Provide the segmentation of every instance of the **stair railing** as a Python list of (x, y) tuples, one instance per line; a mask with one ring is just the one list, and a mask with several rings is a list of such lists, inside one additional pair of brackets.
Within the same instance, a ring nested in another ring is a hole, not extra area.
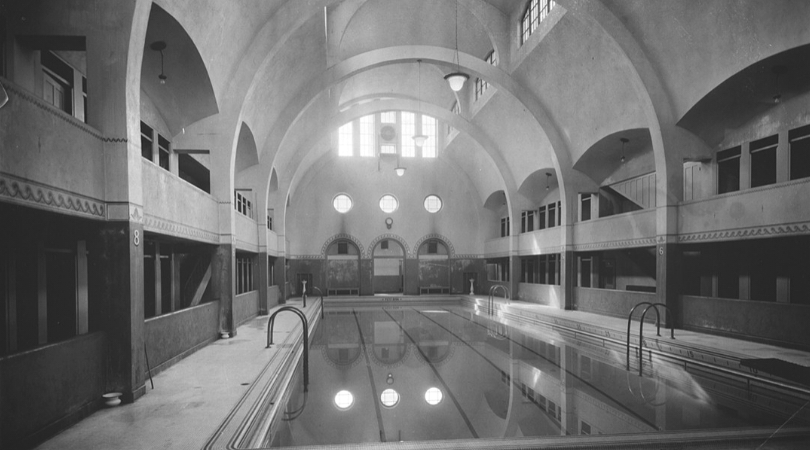
[(266, 348), (270, 348), (273, 343), (273, 332), (275, 316), (284, 311), (291, 311), (298, 315), (302, 322), (303, 326), (303, 331), (304, 345), (303, 350), (304, 388), (304, 392), (308, 391), (309, 373), (308, 354), (309, 350), (308, 337), (309, 337), (308, 324), (306, 317), (300, 309), (290, 306), (283, 306), (274, 312), (270, 317), (268, 323), (267, 345)]

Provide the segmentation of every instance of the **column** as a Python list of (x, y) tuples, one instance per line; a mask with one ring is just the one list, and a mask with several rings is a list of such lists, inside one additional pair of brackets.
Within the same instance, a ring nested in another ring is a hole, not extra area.
[(676, 243), (666, 241), (674, 241), (675, 237), (666, 240), (659, 236), (659, 242), (656, 249), (656, 286), (657, 302), (665, 304), (676, 317), (670, 317), (670, 315), (662, 311), (666, 318), (665, 324), (668, 328), (676, 320), (679, 313), (680, 276), (680, 246)]
[(231, 243), (217, 246), (212, 256), (212, 273), (211, 284), (213, 297), (213, 301), (220, 301), (220, 318), (219, 331), (229, 333), (231, 337), (236, 336), (236, 328), (234, 322), (233, 308), (234, 294), (235, 254), (235, 246)]
[(256, 264), (257, 270), (255, 274), (255, 280), (258, 284), (259, 303), (258, 308), (258, 315), (266, 315), (268, 312), (268, 298), (269, 278), (268, 274), (269, 268), (268, 259), (268, 255), (266, 251), (261, 251), (256, 255), (257, 260)]
[(574, 287), (575, 287), (577, 274), (576, 267), (576, 256), (572, 250), (566, 250), (560, 253), (560, 283), (563, 296), (562, 301), (560, 306), (566, 310), (571, 310), (575, 309)]

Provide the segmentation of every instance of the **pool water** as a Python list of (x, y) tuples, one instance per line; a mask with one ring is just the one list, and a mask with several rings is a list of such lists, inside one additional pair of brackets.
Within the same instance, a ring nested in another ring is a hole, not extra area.
[(539, 331), (523, 326), (510, 326), (457, 304), (422, 306), (347, 307), (329, 310), (314, 332), (310, 345), (310, 379), (305, 393), (301, 374), (296, 374), (285, 398), (287, 403), (262, 441), (274, 447), (385, 442), (613, 434), (762, 427), (774, 429), (810, 426), (806, 392), (793, 392), (784, 388), (752, 384), (743, 377), (653, 360), (645, 362), (643, 375), (639, 377), (637, 364), (627, 371), (623, 351), (566, 339), (551, 331)]

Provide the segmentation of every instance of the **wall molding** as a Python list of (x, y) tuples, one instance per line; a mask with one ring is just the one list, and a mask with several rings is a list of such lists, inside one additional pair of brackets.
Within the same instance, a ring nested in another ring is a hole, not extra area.
[(445, 236), (436, 233), (432, 233), (422, 237), (414, 244), (412, 257), (417, 259), (419, 249), (423, 243), (429, 240), (433, 239), (438, 240), (444, 243), (448, 248), (449, 258), (455, 258), (455, 250), (453, 245), (451, 241)]
[(573, 251), (583, 251), (622, 248), (640, 247), (651, 246), (655, 246), (657, 241), (655, 237), (643, 238), (612, 241), (581, 244), (573, 244)]
[(400, 236), (391, 233), (378, 236), (372, 240), (367, 249), (366, 259), (373, 259), (373, 253), (374, 249), (379, 242), (383, 240), (388, 239), (394, 240), (401, 244), (404, 250), (403, 260), (411, 257), (411, 251), (405, 239)]
[(737, 239), (750, 239), (791, 235), (803, 235), (810, 234), (810, 222), (805, 222), (801, 223), (772, 225), (744, 228), (732, 230), (723, 230), (708, 232), (694, 233), (678, 235), (678, 243), (718, 241)]
[(156, 232), (191, 239), (197, 241), (202, 241), (219, 245), (220, 241), (218, 233), (205, 230), (155, 216), (150, 214), (144, 213), (144, 218), (143, 222), (144, 230)]
[[(359, 239), (350, 234), (346, 233), (339, 233), (332, 236), (325, 241), (323, 245), (321, 251), (321, 255), (317, 258), (322, 259), (326, 259), (327, 255), (326, 253), (330, 245), (337, 240), (348, 240), (355, 244), (359, 252), (358, 257), (362, 256), (364, 252), (363, 247)], [(311, 259), (309, 258), (299, 258), (302, 259)]]
[(0, 198), (5, 197), (13, 201), (41, 208), (54, 209), (72, 214), (99, 219), (107, 219), (106, 205), (103, 201), (33, 181), (21, 179), (5, 173), (0, 173)]
[(322, 260), (324, 259), (323, 255), (290, 255), (286, 257), (288, 258), (286, 259), (302, 260)]

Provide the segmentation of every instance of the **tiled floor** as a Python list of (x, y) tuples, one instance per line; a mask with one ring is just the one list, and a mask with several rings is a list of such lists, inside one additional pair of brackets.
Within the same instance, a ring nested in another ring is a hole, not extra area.
[[(267, 315), (249, 321), (238, 328), (237, 337), (216, 341), (154, 377), (155, 390), (147, 383), (147, 394), (135, 403), (101, 410), (37, 447), (42, 450), (101, 449), (201, 449), (268, 363), (274, 351), (289, 351), (283, 348), (265, 349)], [(732, 339), (676, 330), (676, 336), (679, 343), (752, 358), (778, 358), (805, 366), (810, 366), (810, 353)], [(626, 331), (626, 320), (575, 311), (563, 311), (536, 305), (513, 303), (508, 306), (528, 312), (563, 318), (622, 332)], [(298, 318), (291, 314), (280, 314), (277, 319), (274, 333), (277, 338), (300, 326)], [(307, 312), (319, 307), (317, 301), (309, 301)], [(302, 306), (299, 300), (290, 302), (294, 306)]]

